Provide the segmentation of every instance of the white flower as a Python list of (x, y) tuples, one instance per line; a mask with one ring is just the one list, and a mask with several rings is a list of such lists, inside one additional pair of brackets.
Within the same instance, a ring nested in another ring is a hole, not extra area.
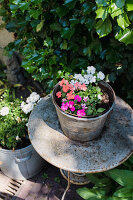
[(28, 123), (26, 123), (27, 128), (28, 127)]
[(105, 77), (104, 72), (103, 74), (100, 70), (100, 72), (98, 72), (97, 77), (98, 78), (101, 80), (103, 80)]
[(21, 138), (19, 138), (18, 134), (16, 137), (17, 142), (19, 140), (21, 140)]
[(88, 66), (87, 69), (87, 73), (90, 74), (94, 74), (96, 70), (96, 68), (92, 66)]
[(90, 83), (95, 83), (96, 81), (96, 76), (92, 76), (90, 79)]
[(98, 99), (102, 100), (102, 97), (99, 93), (98, 95)]
[(70, 82), (73, 86), (76, 82), (75, 80), (71, 80)]
[(3, 107), (0, 111), (0, 115), (4, 116), (8, 115), (9, 111), (9, 108), (7, 107)]
[(75, 74), (73, 78), (77, 80), (78, 80), (82, 79), (82, 75), (80, 74)]
[(21, 107), (21, 108), (25, 114), (27, 114), (33, 110), (34, 106), (34, 104), (33, 103), (29, 103), (24, 105)]
[(29, 103), (34, 103), (38, 101), (40, 97), (40, 95), (35, 92), (32, 92), (28, 98), (27, 98), (26, 102)]

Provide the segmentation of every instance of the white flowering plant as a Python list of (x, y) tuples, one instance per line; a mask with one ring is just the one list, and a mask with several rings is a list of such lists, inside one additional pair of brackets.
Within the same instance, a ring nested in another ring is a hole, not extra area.
[(104, 80), (105, 76), (103, 72), (99, 71), (100, 72), (97, 72), (95, 67), (91, 66), (87, 66), (87, 70), (83, 70), (81, 74), (73, 74), (75, 75), (66, 74), (63, 79), (59, 82), (60, 88), (60, 89), (56, 94), (58, 104), (61, 108), (64, 111), (70, 114), (76, 115), (76, 116), (80, 117), (97, 116), (103, 113), (105, 110), (104, 106), (102, 106), (103, 95), (104, 95), (102, 90), (99, 86), (99, 82)]
[(26, 99), (26, 102), (22, 101), (22, 99), (14, 98), (11, 96), (9, 90), (6, 90), (2, 96), (0, 98), (0, 144), (1, 148), (8, 149), (19, 149), (28, 146), (30, 143), (27, 132), (28, 120), (29, 115), (31, 111), (32, 111), (34, 107), (40, 99), (40, 97), (36, 92), (32, 92), (30, 96)]

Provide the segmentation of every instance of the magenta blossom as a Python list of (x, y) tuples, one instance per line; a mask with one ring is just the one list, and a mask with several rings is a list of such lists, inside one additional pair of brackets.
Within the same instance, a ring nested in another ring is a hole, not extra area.
[(78, 110), (77, 113), (78, 117), (81, 117), (86, 115), (85, 110), (86, 109), (80, 109), (82, 110)]
[(83, 98), (78, 95), (77, 94), (74, 98), (74, 100), (77, 100), (79, 102), (82, 100), (82, 99)]
[(88, 97), (85, 97), (83, 99), (86, 103), (88, 99)]
[(68, 110), (69, 103), (68, 102), (66, 103), (63, 102), (61, 108), (63, 111)]
[(69, 108), (71, 109), (73, 107), (74, 103), (74, 101), (69, 101)]
[(74, 106), (71, 108), (70, 109), (72, 112), (75, 111), (75, 107)]

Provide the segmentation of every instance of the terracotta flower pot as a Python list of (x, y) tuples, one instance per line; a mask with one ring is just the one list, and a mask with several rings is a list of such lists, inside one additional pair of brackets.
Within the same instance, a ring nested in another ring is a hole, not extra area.
[(62, 129), (65, 135), (69, 138), (73, 140), (83, 142), (92, 140), (98, 137), (100, 134), (103, 128), (108, 115), (113, 108), (115, 99), (115, 94), (111, 86), (107, 83), (103, 81), (102, 80), (99, 84), (100, 88), (104, 90), (108, 94), (109, 98), (109, 103), (110, 107), (105, 113), (100, 115), (101, 116), (93, 117), (85, 117), (79, 118), (78, 116), (74, 116), (62, 110), (61, 109), (57, 103), (57, 99), (56, 94), (60, 89), (60, 88), (59, 84), (56, 85), (53, 91), (52, 96), (53, 103), (55, 106), (60, 123)]

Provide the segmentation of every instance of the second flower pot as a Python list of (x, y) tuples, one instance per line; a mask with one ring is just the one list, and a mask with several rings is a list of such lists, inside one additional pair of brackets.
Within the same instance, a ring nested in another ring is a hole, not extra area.
[(60, 89), (60, 88), (59, 84), (56, 85), (53, 91), (52, 96), (53, 103), (55, 106), (60, 123), (62, 129), (65, 135), (69, 138), (76, 141), (84, 142), (92, 140), (98, 137), (100, 134), (102, 130), (108, 115), (113, 108), (115, 99), (115, 94), (111, 86), (105, 82), (103, 81), (102, 80), (99, 84), (100, 88), (107, 92), (108, 96), (109, 94), (110, 107), (105, 113), (99, 116), (95, 117), (84, 117), (80, 118), (76, 116), (71, 115), (67, 113), (62, 110), (61, 109), (57, 103), (57, 99), (56, 94)]

